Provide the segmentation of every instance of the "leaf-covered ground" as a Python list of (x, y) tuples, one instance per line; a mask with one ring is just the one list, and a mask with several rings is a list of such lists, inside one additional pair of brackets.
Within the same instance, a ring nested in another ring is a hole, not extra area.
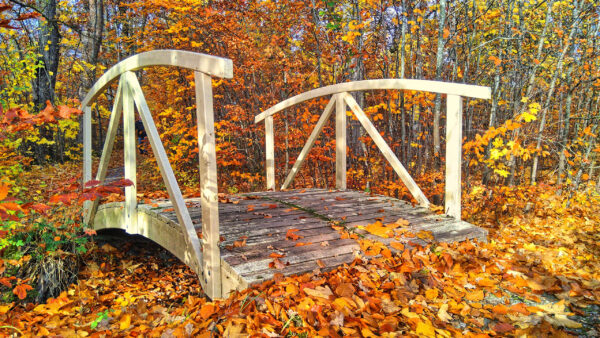
[(34, 336), (48, 335), (75, 336), (234, 336), (246, 334), (271, 337), (284, 336), (480, 336), (511, 335), (564, 336), (576, 335), (597, 336), (600, 331), (600, 234), (600, 202), (591, 193), (574, 195), (568, 206), (551, 186), (489, 190), (476, 186), (465, 196), (465, 215), (469, 221), (490, 230), (488, 243), (463, 242), (450, 244), (430, 243), (426, 246), (387, 251), (383, 244), (361, 240), (364, 251), (353, 263), (329, 272), (315, 271), (311, 274), (289, 278), (280, 277), (214, 303), (205, 298), (194, 274), (185, 266), (157, 245), (138, 237), (111, 234), (98, 236), (95, 248), (89, 252), (77, 283), (59, 297), (41, 305), (0, 304), (0, 334)]

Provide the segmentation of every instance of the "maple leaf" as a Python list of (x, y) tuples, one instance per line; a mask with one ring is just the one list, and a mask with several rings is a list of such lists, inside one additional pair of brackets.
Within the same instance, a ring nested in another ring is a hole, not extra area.
[(97, 235), (97, 234), (96, 230), (92, 229), (86, 228), (84, 231), (85, 234), (89, 236)]
[(300, 230), (298, 229), (288, 229), (286, 233), (286, 240), (290, 240), (295, 241), (301, 238), (303, 238), (304, 237), (296, 234), (294, 233)]
[(25, 299), (25, 298), (27, 295), (27, 291), (32, 290), (33, 290), (33, 287), (27, 284), (19, 284), (13, 289), (13, 293), (21, 300)]

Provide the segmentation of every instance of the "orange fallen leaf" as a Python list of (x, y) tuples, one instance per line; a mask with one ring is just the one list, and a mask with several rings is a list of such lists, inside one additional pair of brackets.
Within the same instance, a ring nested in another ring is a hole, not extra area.
[(319, 259), (316, 261), (319, 267), (321, 268), (325, 268), (327, 266)]
[(390, 242), (390, 246), (395, 249), (399, 251), (404, 251), (404, 244), (403, 244), (399, 242)]
[(286, 256), (284, 254), (280, 254), (276, 252), (272, 252), (269, 256), (269, 257), (274, 258), (282, 258)]
[(291, 240), (295, 241), (303, 237), (294, 233), (300, 230), (298, 229), (288, 229), (286, 233), (286, 238), (287, 240)]
[(27, 292), (27, 291), (32, 290), (33, 290), (33, 287), (27, 284), (19, 284), (13, 289), (13, 293), (20, 299), (22, 300), (26, 298)]
[(295, 244), (295, 247), (297, 247), (309, 245), (314, 244), (310, 242), (299, 242)]
[(207, 303), (202, 306), (200, 310), (200, 316), (205, 320), (207, 319), (215, 313), (217, 309), (215, 305), (210, 303)]

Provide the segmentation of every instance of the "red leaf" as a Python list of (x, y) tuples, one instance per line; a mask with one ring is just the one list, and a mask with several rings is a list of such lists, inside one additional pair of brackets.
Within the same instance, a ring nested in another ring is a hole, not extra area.
[(128, 179), (124, 178), (119, 180), (118, 180), (111, 183), (109, 185), (113, 187), (123, 187), (132, 186), (134, 185), (132, 181)]
[(95, 186), (101, 183), (99, 180), (89, 180), (91, 181), (87, 181), (84, 185), (85, 188), (90, 187)]

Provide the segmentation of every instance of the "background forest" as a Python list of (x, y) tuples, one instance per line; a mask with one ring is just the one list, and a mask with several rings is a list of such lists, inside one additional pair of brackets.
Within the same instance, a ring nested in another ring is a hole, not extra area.
[[(197, 1), (164, 1), (119, 2), (91, 1), (77, 2), (44, 1), (33, 3), (10, 2), (12, 9), (3, 11), (4, 20), (30, 15), (36, 19), (10, 21), (16, 29), (2, 28), (2, 79), (0, 97), (4, 109), (17, 105), (33, 112), (42, 110), (47, 103), (75, 105), (105, 69), (132, 54), (155, 49), (183, 49), (231, 58), (234, 64), (234, 80), (214, 82), (217, 97), (215, 104), (219, 149), (219, 170), (221, 186), (245, 190), (263, 187), (263, 127), (253, 124), (253, 116), (285, 98), (321, 86), (353, 80), (388, 78), (427, 79), (490, 86), (494, 97), (491, 101), (467, 100), (464, 107), (465, 173), (467, 184), (473, 174), (485, 184), (508, 185), (541, 182), (559, 184), (570, 190), (597, 179), (597, 136), (600, 102), (598, 5), (593, 1), (369, 1), (336, 2), (332, 1), (210, 1), (199, 5)], [(440, 184), (438, 158), (443, 148), (445, 98), (426, 93), (378, 91), (359, 95), (358, 101), (414, 176), (426, 176), (433, 187)], [(193, 80), (191, 72), (162, 69), (141, 73), (141, 81), (165, 142), (170, 144), (171, 159), (184, 183), (196, 177)], [(350, 147), (349, 187), (378, 189), (397, 195), (403, 188), (354, 119), (348, 139)], [(290, 110), (276, 122), (276, 161), (278, 178), (283, 178), (321, 111), (324, 102), (313, 102)], [(18, 147), (38, 163), (77, 158), (80, 154), (74, 125), (65, 122), (53, 130), (40, 130), (39, 138)], [(332, 131), (330, 127), (311, 155), (298, 184), (323, 185), (332, 179)], [(112, 98), (107, 94), (106, 104), (94, 107), (94, 146), (100, 152)]]
[[(96, 80), (110, 67), (129, 56), (154, 49), (183, 49), (233, 59), (233, 80), (213, 80), (219, 192), (228, 193), (265, 190), (264, 124), (254, 124), (254, 116), (286, 98), (319, 87), (348, 81), (388, 78), (427, 79), (492, 87), (492, 100), (463, 99), (463, 219), (490, 230), (491, 244), (484, 249), (454, 247), (455, 251), (484, 263), (492, 254), (510, 261), (515, 250), (525, 257), (517, 265), (539, 263), (555, 275), (574, 277), (549, 284), (538, 281), (537, 294), (553, 289), (596, 303), (600, 292), (597, 282), (600, 173), (600, 4), (595, 0), (462, 0), (458, 1), (356, 0), (199, 1), (195, 0), (4, 0), (0, 5), (0, 202), (0, 217), (16, 223), (15, 212), (43, 214), (52, 207), (65, 213), (70, 200), (87, 198), (80, 195), (61, 195), (81, 180), (82, 142), (79, 103)], [(444, 192), (445, 96), (413, 91), (372, 91), (352, 94), (430, 200), (441, 206)], [(178, 180), (187, 192), (198, 189), (198, 154), (193, 72), (160, 66), (137, 74)], [(355, 118), (348, 119), (348, 188), (408, 199), (413, 198)], [(289, 108), (275, 119), (275, 160), (277, 185), (283, 182), (327, 102), (325, 98)], [(335, 186), (335, 125), (329, 121), (294, 182), (295, 188)], [(116, 88), (116, 82), (93, 107), (93, 147), (96, 158), (101, 153)], [(140, 189), (148, 198), (163, 197), (155, 192), (165, 190), (153, 156), (141, 156)], [(243, 295), (207, 310), (204, 299), (190, 305), (203, 323), (222, 315), (225, 306), (245, 302)], [(24, 276), (0, 281), (16, 297), (23, 299), (33, 283)], [(475, 325), (479, 331), (506, 332), (540, 323), (510, 320), (510, 328)], [(68, 223), (76, 237), (85, 247), (89, 233)], [(0, 240), (0, 253), (15, 243), (5, 237)], [(556, 323), (545, 320), (556, 327), (582, 328), (569, 322)], [(8, 265), (20, 266), (22, 260), (0, 264), (0, 277)], [(14, 230), (15, 224), (3, 223), (1, 236)], [(122, 166), (121, 157), (115, 156), (113, 166)], [(290, 322), (275, 327), (291, 330)], [(221, 332), (234, 321), (222, 322)], [(123, 331), (123, 315), (116, 324)], [(0, 319), (8, 311), (0, 306)]]

